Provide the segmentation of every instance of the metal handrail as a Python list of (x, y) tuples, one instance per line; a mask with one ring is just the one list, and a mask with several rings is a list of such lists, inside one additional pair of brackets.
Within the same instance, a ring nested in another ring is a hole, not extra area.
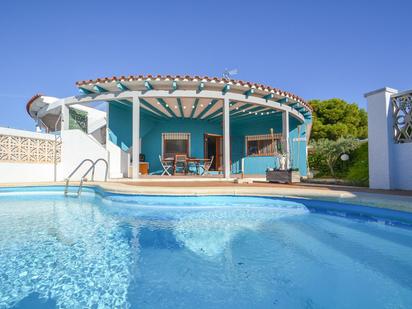
[(64, 195), (67, 195), (68, 187), (70, 179), (78, 170), (85, 162), (89, 162), (93, 165), (91, 166), (94, 167), (94, 162), (90, 159), (85, 159), (80, 163), (78, 165), (66, 179), (65, 179), (66, 181), (64, 193)]
[(95, 167), (98, 162), (103, 161), (105, 164), (105, 177), (104, 181), (107, 181), (108, 173), (108, 161), (102, 158), (98, 158), (94, 163), (91, 159), (86, 159), (81, 162), (76, 168), (69, 176), (66, 180), (65, 195), (67, 195), (67, 192), (69, 180), (72, 175), (77, 171), (84, 162), (88, 161), (92, 163), (92, 164), (89, 168), (83, 175), (81, 178), (80, 183), (77, 194), (77, 196), (80, 196), (82, 189), (84, 180), (86, 180), (86, 176), (92, 171), (92, 181), (94, 181), (94, 179)]
[[(105, 177), (104, 181), (107, 181), (108, 175), (108, 164), (107, 160), (103, 159), (104, 158), (100, 158), (98, 159), (94, 162), (94, 166), (96, 166), (99, 161), (103, 161), (105, 164)], [(93, 169), (92, 174), (92, 181), (94, 181), (94, 177), (95, 169)]]

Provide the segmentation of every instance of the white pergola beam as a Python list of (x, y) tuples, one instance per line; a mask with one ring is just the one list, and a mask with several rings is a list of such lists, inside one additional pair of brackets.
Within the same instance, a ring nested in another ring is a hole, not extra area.
[(245, 98), (244, 94), (230, 93), (223, 94), (219, 91), (205, 90), (201, 92), (197, 92), (196, 90), (177, 90), (171, 93), (165, 90), (152, 90), (150, 91), (134, 91), (112, 92), (75, 96), (62, 99), (50, 104), (43, 110), (39, 111), (38, 117), (41, 117), (48, 112), (62, 105), (83, 104), (98, 101), (106, 101), (131, 99), (135, 96), (143, 98), (168, 98), (189, 97), (203, 99), (222, 99), (227, 98), (231, 101), (233, 101), (254, 104), (265, 106), (281, 111), (288, 111), (290, 115), (302, 122), (305, 121), (304, 116), (299, 112), (287, 105), (279, 103), (275, 101), (267, 100), (263, 98), (252, 96)]
[(231, 168), (230, 163), (230, 105), (229, 107), (230, 102), (229, 98), (225, 97), (223, 103), (223, 141), (224, 145), (223, 149), (224, 167), (224, 177), (226, 178), (230, 178), (230, 172)]
[(285, 151), (287, 156), (286, 163), (286, 168), (289, 169), (290, 167), (290, 153), (289, 136), (290, 132), (289, 127), (289, 113), (288, 111), (284, 111), (282, 114), (282, 131), (283, 139), (285, 143)]
[(139, 169), (140, 161), (139, 163), (140, 145), (140, 101), (138, 96), (134, 96), (132, 99), (133, 104), (132, 107), (132, 179), (139, 179)]

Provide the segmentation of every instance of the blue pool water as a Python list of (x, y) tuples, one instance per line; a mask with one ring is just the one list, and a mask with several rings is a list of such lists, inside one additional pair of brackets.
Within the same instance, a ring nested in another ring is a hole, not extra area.
[[(348, 212), (337, 212), (330, 203), (312, 201), (249, 197), (157, 197), (101, 196), (90, 190), (85, 190), (81, 198), (63, 198), (61, 187), (47, 192), (36, 189), (17, 191), (0, 190), (0, 308), (299, 308), (412, 308), (412, 231), (407, 222), (410, 218), (400, 213), (384, 213), (377, 211), (375, 217), (365, 208), (359, 207)], [(404, 222), (397, 224), (382, 218), (382, 214), (397, 216)], [(341, 210), (347, 206), (339, 205)]]

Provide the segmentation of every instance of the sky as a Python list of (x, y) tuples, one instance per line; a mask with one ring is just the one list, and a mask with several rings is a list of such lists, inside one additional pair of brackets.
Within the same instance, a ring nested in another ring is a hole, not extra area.
[(74, 82), (81, 80), (120, 75), (171, 74), (221, 76), (225, 69), (237, 68), (239, 72), (234, 78), (268, 85), (291, 92), (307, 100), (316, 99), (340, 98), (366, 108), (364, 93), (386, 86), (401, 90), (412, 89), (412, 24), (411, 20), (412, 2), (407, 0), (375, 1), (357, 0), (323, 1), (311, 0), (187, 1), (139, 1), (96, 1), (15, 0), (0, 2), (0, 126), (33, 130), (34, 123), (25, 111), (26, 101), (36, 93), (59, 97), (79, 94)]

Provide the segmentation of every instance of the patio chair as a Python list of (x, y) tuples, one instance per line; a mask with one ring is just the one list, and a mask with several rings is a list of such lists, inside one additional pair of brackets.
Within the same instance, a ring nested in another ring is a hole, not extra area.
[(163, 169), (163, 171), (161, 175), (162, 176), (166, 174), (169, 176), (171, 176), (171, 173), (173, 173), (174, 166), (173, 161), (169, 160), (163, 160), (161, 155), (159, 155), (159, 159)]
[(187, 160), (187, 174), (195, 175), (199, 174), (199, 170), (198, 165), (199, 165), (197, 161), (189, 160)]
[(208, 160), (205, 160), (203, 165), (199, 166), (203, 169), (203, 173), (202, 171), (201, 176), (204, 176), (209, 174), (209, 170), (212, 165), (214, 158), (214, 156), (210, 156), (212, 157)]
[(179, 174), (183, 175), (186, 174), (187, 170), (187, 158), (186, 154), (177, 154), (175, 155), (174, 166), (174, 173), (175, 175)]

